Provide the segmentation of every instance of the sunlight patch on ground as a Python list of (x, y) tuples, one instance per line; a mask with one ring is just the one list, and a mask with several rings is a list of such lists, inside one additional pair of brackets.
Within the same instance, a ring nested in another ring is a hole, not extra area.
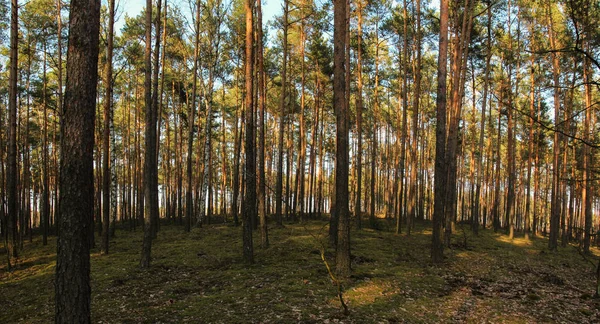
[(499, 235), (501, 236), (496, 237), (496, 240), (500, 242), (511, 244), (520, 247), (532, 247), (533, 243), (530, 239), (526, 239), (522, 237), (513, 238), (512, 241), (508, 236), (504, 235)]
[(369, 280), (357, 286), (352, 288), (345, 292), (344, 296), (347, 300), (349, 304), (354, 305), (365, 305), (374, 303), (377, 299), (381, 298), (385, 298), (397, 293), (398, 293), (400, 287), (394, 287), (390, 282), (386, 281), (373, 281)]

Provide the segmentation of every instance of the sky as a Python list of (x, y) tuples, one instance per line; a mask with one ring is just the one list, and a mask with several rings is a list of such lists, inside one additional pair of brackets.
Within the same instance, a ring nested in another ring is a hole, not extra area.
[[(117, 19), (115, 22), (115, 30), (119, 33), (124, 24), (126, 14), (131, 17), (138, 15), (145, 6), (145, 1), (141, 0), (116, 0), (117, 12)], [(273, 19), (274, 16), (282, 12), (282, 0), (263, 0), (262, 4), (263, 14), (263, 22), (265, 23)], [(174, 4), (180, 7), (184, 13), (189, 12), (187, 0), (167, 0), (169, 6), (174, 5)], [(103, 0), (103, 4), (105, 4), (106, 0)]]

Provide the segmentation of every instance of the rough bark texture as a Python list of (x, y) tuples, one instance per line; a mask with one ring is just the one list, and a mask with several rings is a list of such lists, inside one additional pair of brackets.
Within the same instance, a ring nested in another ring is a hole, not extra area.
[(334, 102), (336, 118), (336, 142), (335, 199), (335, 213), (338, 219), (338, 224), (336, 254), (336, 271), (338, 275), (344, 277), (349, 275), (350, 271), (350, 261), (349, 202), (348, 178), (349, 174), (348, 139), (348, 112), (345, 91), (345, 51), (346, 47), (345, 43), (347, 30), (346, 17), (347, 4), (345, 0), (334, 0)]
[(98, 73), (97, 68), (99, 45), (100, 0), (73, 0), (70, 5), (71, 9), (69, 24), (69, 45), (67, 55), (67, 77), (61, 128), (61, 138), (59, 222), (59, 233), (57, 247), (57, 260), (55, 286), (56, 290), (55, 323), (90, 323), (90, 262), (88, 237), (94, 208), (93, 158), (96, 92)]

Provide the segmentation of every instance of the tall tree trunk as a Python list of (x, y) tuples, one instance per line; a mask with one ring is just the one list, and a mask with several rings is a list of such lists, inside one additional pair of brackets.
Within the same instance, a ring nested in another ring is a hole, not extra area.
[(279, 226), (283, 224), (282, 206), (283, 198), (283, 158), (284, 124), (286, 112), (286, 101), (287, 79), (287, 46), (288, 38), (287, 40), (288, 32), (288, 9), (289, 5), (288, 0), (284, 0), (283, 27), (283, 56), (281, 78), (281, 82), (282, 86), (279, 107), (280, 118), (279, 127), (278, 151), (277, 170), (277, 175), (275, 193), (276, 204), (275, 213), (275, 217)]
[(8, 220), (7, 224), (8, 246), (7, 254), (8, 262), (8, 268), (10, 268), (10, 258), (19, 256), (16, 245), (17, 234), (16, 236), (18, 210), (17, 197), (17, 182), (18, 178), (17, 163), (17, 80), (18, 54), (18, 5), (17, 0), (11, 0), (11, 21), (10, 44), (9, 92), (9, 104), (8, 125), (9, 129), (8, 144), (7, 169), (8, 176), (7, 179), (7, 198)]
[(192, 74), (192, 91), (191, 100), (188, 106), (188, 146), (186, 164), (187, 187), (186, 196), (186, 210), (185, 231), (190, 232), (191, 228), (194, 208), (192, 199), (194, 187), (193, 187), (192, 164), (194, 133), (197, 86), (198, 63), (199, 57), (199, 46), (200, 24), (200, 18), (201, 2), (198, 0), (196, 2), (195, 30), (194, 51), (194, 58)]
[[(550, 250), (556, 250), (558, 245), (558, 238), (560, 226), (560, 217), (561, 211), (560, 196), (560, 157), (561, 138), (557, 129), (554, 133), (553, 148), (552, 193), (551, 204), (550, 233), (548, 245)], [(559, 127), (561, 115), (560, 114), (560, 86), (559, 77), (560, 73), (559, 52), (551, 52), (552, 62), (552, 66), (554, 93), (554, 117), (555, 127)], [(558, 49), (553, 24), (551, 4), (548, 4), (549, 36), (551, 48), (554, 50)]]
[(356, 163), (356, 179), (357, 183), (356, 188), (355, 213), (358, 229), (362, 228), (361, 202), (362, 188), (362, 160), (363, 150), (362, 146), (363, 100), (362, 58), (362, 40), (363, 34), (362, 30), (363, 18), (363, 4), (362, 0), (357, 0), (357, 17), (358, 21), (357, 32), (357, 58), (356, 77), (357, 81), (356, 106), (357, 146)]
[(104, 119), (103, 142), (104, 153), (103, 158), (103, 206), (102, 210), (103, 222), (102, 239), (101, 248), (103, 254), (109, 254), (109, 236), (110, 210), (111, 174), (111, 168), (116, 167), (109, 164), (111, 151), (110, 148), (110, 133), (112, 114), (112, 94), (113, 90), (112, 77), (113, 39), (114, 17), (114, 0), (109, 0), (109, 17), (107, 37), (106, 62), (106, 73), (104, 82), (106, 89), (106, 94), (104, 100)]
[(263, 248), (268, 248), (269, 244), (268, 233), (267, 220), (266, 199), (265, 195), (266, 191), (265, 164), (265, 125), (266, 103), (266, 86), (264, 68), (263, 37), (262, 14), (262, 9), (261, 0), (257, 0), (257, 4), (256, 13), (257, 17), (258, 59), (258, 73), (259, 107), (259, 113), (258, 126), (259, 130), (258, 151), (258, 209), (261, 237), (261, 244)]
[(245, 148), (246, 157), (245, 162), (246, 188), (245, 201), (243, 215), (243, 255), (245, 263), (253, 263), (253, 252), (252, 229), (251, 221), (255, 215), (257, 206), (256, 187), (256, 173), (254, 143), (255, 139), (254, 130), (255, 126), (254, 119), (253, 86), (253, 36), (253, 0), (245, 0), (245, 7), (246, 28), (245, 51), (245, 87), (246, 121)]
[(336, 198), (335, 205), (335, 211), (338, 221), (337, 243), (336, 250), (336, 271), (339, 276), (344, 277), (350, 275), (350, 224), (349, 220), (348, 191), (349, 160), (348, 155), (348, 125), (349, 123), (347, 98), (345, 92), (345, 73), (347, 67), (345, 58), (346, 44), (346, 35), (348, 26), (346, 22), (346, 15), (347, 5), (346, 0), (334, 0), (334, 97), (336, 120), (336, 156), (335, 179), (335, 194)]
[[(481, 120), (479, 136), (479, 140), (477, 160), (477, 182), (475, 192), (474, 206), (472, 214), (472, 230), (477, 236), (479, 228), (480, 207), (482, 199), (481, 188), (483, 180), (482, 173), (483, 173), (482, 164), (484, 145), (485, 124), (486, 116), (486, 110), (488, 98), (489, 79), (491, 55), (492, 50), (491, 29), (491, 5), (487, 9), (487, 22), (486, 27), (487, 31), (486, 52), (486, 62), (484, 74), (481, 115)], [(483, 217), (486, 218), (487, 216), (484, 212)]]
[[(583, 178), (581, 198), (582, 210), (582, 214), (584, 218), (584, 224), (585, 230), (583, 249), (585, 253), (590, 253), (592, 224), (593, 219), (592, 208), (593, 195), (591, 174), (592, 164), (592, 154), (590, 148), (587, 144), (583, 144)], [(590, 61), (587, 57), (584, 61), (584, 69), (583, 73), (584, 81), (585, 111), (583, 135), (584, 140), (588, 143), (593, 132), (589, 131), (594, 127), (590, 127), (593, 111), (591, 79)], [(589, 47), (586, 38), (585, 46)]]
[(151, 199), (157, 201), (150, 201), (150, 203), (156, 206), (151, 206), (151, 230), (152, 238), (156, 238), (159, 227), (159, 220), (158, 183), (158, 152), (160, 138), (159, 137), (157, 124), (159, 119), (159, 81), (160, 59), (161, 29), (161, 8), (162, 0), (156, 0), (155, 33), (155, 41), (152, 60), (153, 64), (152, 71), (152, 93), (151, 97), (152, 113), (152, 124), (151, 126), (153, 131), (152, 138), (155, 141), (151, 145), (153, 155), (152, 158), (152, 173)]
[[(414, 77), (415, 78), (414, 85), (413, 119), (412, 132), (412, 147), (411, 152), (412, 164), (410, 178), (411, 187), (409, 193), (409, 204), (408, 217), (411, 221), (415, 220), (417, 215), (418, 195), (419, 188), (418, 175), (418, 171), (420, 166), (419, 161), (418, 136), (419, 126), (419, 116), (421, 89), (421, 25), (421, 0), (416, 0), (415, 3), (416, 27), (415, 36), (416, 60), (413, 65)], [(407, 232), (410, 234), (412, 226), (408, 226)], [(405, 21), (408, 20), (405, 16)]]
[(152, 97), (152, 64), (151, 60), (152, 22), (152, 0), (146, 0), (146, 32), (145, 39), (146, 43), (145, 56), (145, 69), (144, 73), (145, 77), (144, 87), (145, 107), (145, 138), (144, 167), (143, 171), (144, 177), (144, 233), (141, 259), (139, 264), (143, 268), (149, 268), (151, 261), (151, 253), (152, 241), (154, 236), (153, 219), (157, 217), (158, 210), (156, 150), (156, 112), (154, 108)]
[(444, 197), (446, 191), (447, 181), (447, 163), (445, 160), (446, 151), (445, 147), (446, 139), (446, 111), (447, 91), (446, 84), (447, 64), (448, 42), (448, 0), (440, 0), (440, 30), (438, 60), (438, 80), (436, 102), (436, 142), (435, 165), (434, 201), (433, 224), (433, 229), (431, 253), (433, 263), (439, 263), (443, 262), (442, 228), (443, 224), (444, 211), (446, 204)]
[(90, 262), (88, 237), (94, 208), (94, 193), (93, 160), (96, 92), (98, 73), (99, 32), (100, 18), (100, 0), (74, 0), (70, 2), (69, 37), (69, 45), (67, 55), (67, 72), (66, 93), (61, 122), (60, 192), (56, 274), (55, 283), (55, 323), (90, 323)]

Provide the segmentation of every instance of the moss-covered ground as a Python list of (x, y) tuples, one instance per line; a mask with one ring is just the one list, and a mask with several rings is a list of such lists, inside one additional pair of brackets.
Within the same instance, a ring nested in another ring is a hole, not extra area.
[[(463, 323), (527, 323), (531, 322), (600, 323), (600, 300), (593, 298), (595, 290), (595, 268), (571, 246), (559, 248), (559, 252), (549, 252), (545, 238), (525, 239), (519, 236), (513, 240), (502, 234), (483, 229), (477, 237), (458, 226), (452, 249), (446, 249), (447, 261), (441, 265), (430, 264), (430, 227), (421, 223), (411, 235), (366, 229), (352, 231), (352, 276), (343, 281), (344, 298), (349, 308), (349, 314), (342, 313), (336, 289), (319, 254), (321, 247), (326, 246), (326, 257), (333, 267), (334, 252), (328, 247), (326, 222), (313, 221), (306, 224), (287, 224), (281, 228), (270, 228), (270, 247), (262, 250), (255, 232), (255, 265), (244, 265), (241, 256), (241, 229), (228, 225), (204, 226), (186, 234), (180, 226), (162, 226), (152, 250), (153, 262), (149, 271), (138, 268), (143, 233), (120, 230), (110, 244), (110, 255), (100, 255), (98, 248), (93, 249), (91, 259), (92, 321), (96, 323), (325, 323)], [(55, 239), (45, 247), (35, 236), (32, 243), (26, 242), (21, 256), (11, 273), (7, 272), (5, 264), (0, 265), (0, 323), (49, 323), (53, 321), (54, 301)], [(595, 254), (587, 258), (596, 262), (598, 251), (594, 249)]]

